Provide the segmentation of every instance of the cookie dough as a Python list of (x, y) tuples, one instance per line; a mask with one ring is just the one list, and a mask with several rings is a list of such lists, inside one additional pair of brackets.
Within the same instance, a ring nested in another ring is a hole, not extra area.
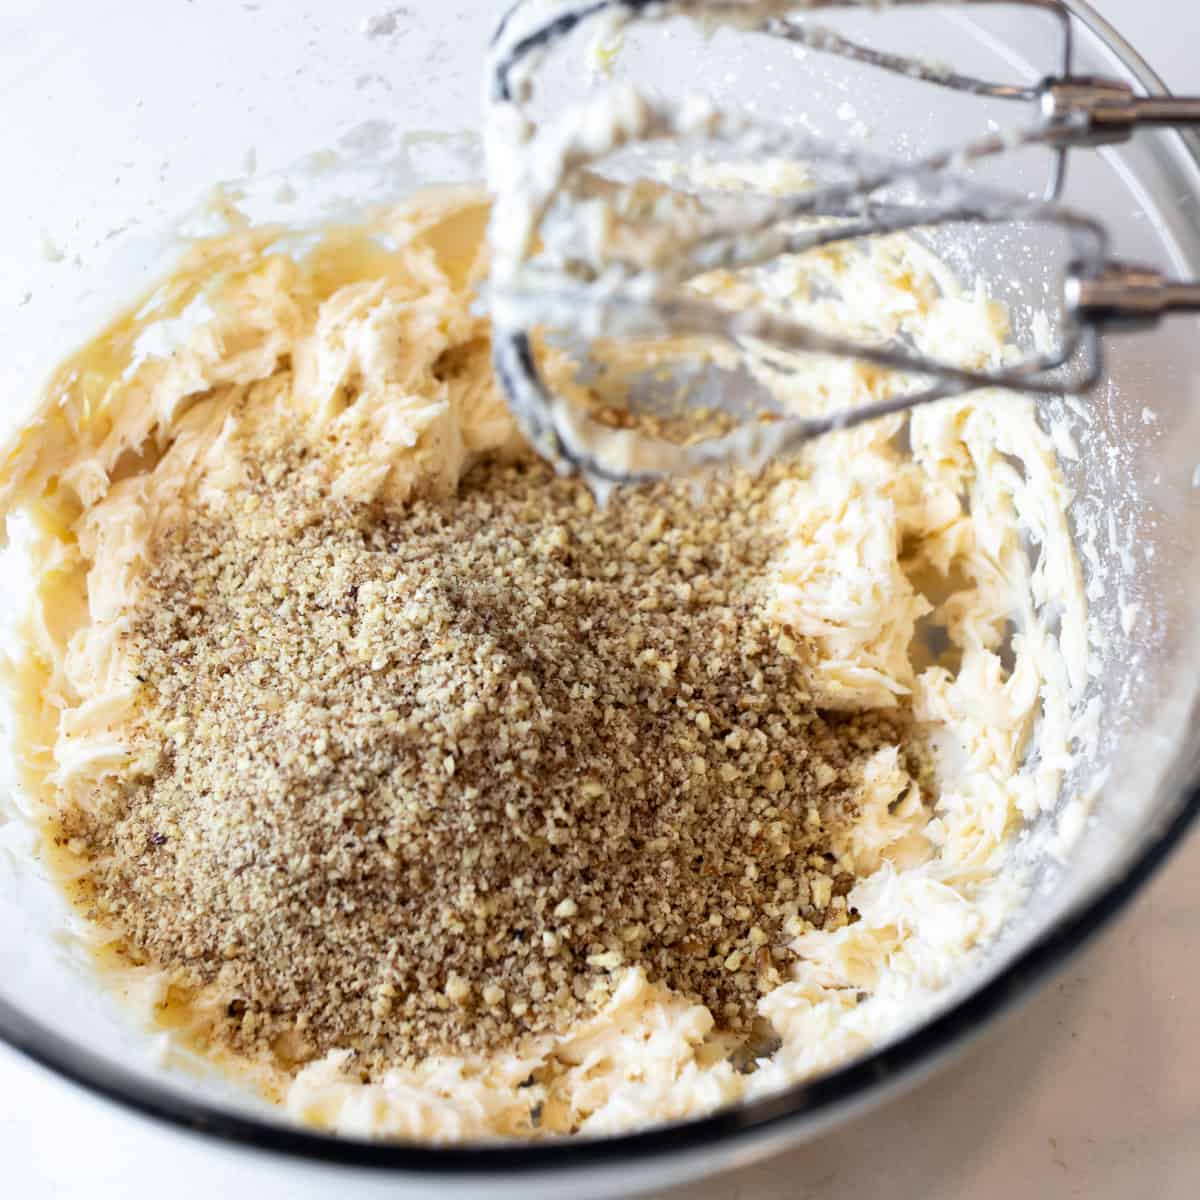
[[(1069, 499), (1031, 402), (1010, 395), (978, 393), (815, 443), (770, 496), (771, 534), (782, 543), (761, 581), (778, 635), (808, 648), (807, 686), (823, 710), (848, 714), (904, 707), (926, 732), (936, 758), (930, 781), (916, 780), (895, 748), (876, 752), (862, 778), (857, 817), (834, 848), (858, 880), (844, 900), (856, 919), (837, 928), (799, 930), (789, 944), (796, 961), (758, 1004), (774, 1038), (749, 1069), (723, 1052), (712, 1012), (633, 967), (615, 967), (611, 996), (569, 1031), (533, 1036), (501, 1053), (434, 1056), (360, 1079), (351, 1047), (275, 1068), (225, 1059), (299, 1120), (347, 1133), (435, 1140), (608, 1133), (691, 1116), (771, 1091), (847, 1060), (920, 1018), (967, 969), (1023, 895), (1010, 850), (1021, 824), (1054, 804), (1071, 752), (1069, 715), (1086, 679), (1086, 609), (1066, 516)], [(106, 787), (151, 768), (129, 735), (143, 699), (126, 648), (160, 535), (196, 507), (228, 514), (245, 494), (244, 447), (298, 428), (339, 501), (404, 511), (416, 495), (452, 497), (465, 472), (487, 456), (519, 454), (522, 442), (489, 370), (487, 320), (473, 305), (485, 268), (486, 199), (469, 188), (423, 193), (366, 224), (303, 237), (240, 227), (192, 247), (172, 275), (57, 369), (37, 410), (2, 452), (0, 503), (34, 578), (19, 659), (10, 671), (19, 758), (32, 817), (46, 829), (46, 855), (64, 880), (88, 875), (85, 846), (60, 837), (66, 815), (89, 807)], [(771, 296), (832, 328), (877, 336), (903, 332), (920, 345), (995, 364), (1010, 352), (1004, 312), (912, 240), (895, 236), (862, 253), (810, 253)], [(120, 957), (121, 932), (93, 909), (85, 929), (107, 982), (190, 1045), (228, 1000), (218, 987), (181, 1000), (174, 981), (158, 964)], [(849, 362), (815, 362), (769, 382), (793, 412), (864, 403), (888, 386), (877, 371)], [(704, 285), (717, 293), (737, 282), (714, 274)], [(836, 293), (809, 286), (823, 276), (837, 281)]]

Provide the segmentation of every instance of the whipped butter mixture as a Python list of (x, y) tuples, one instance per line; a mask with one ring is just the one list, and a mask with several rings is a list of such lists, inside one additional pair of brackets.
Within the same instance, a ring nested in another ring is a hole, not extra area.
[[(36, 580), (11, 680), (21, 765), (33, 812), (107, 980), (154, 1020), (276, 1099), (297, 1119), (343, 1132), (433, 1140), (605, 1133), (693, 1115), (774, 1090), (860, 1054), (923, 1014), (1000, 926), (1021, 895), (1007, 864), (1015, 831), (1054, 802), (1071, 755), (1070, 711), (1085, 682), (1086, 615), (1053, 448), (1025, 399), (982, 392), (827, 438), (767, 472), (616, 496), (606, 510), (529, 455), (490, 372), (488, 321), (475, 308), (489, 211), (474, 190), (429, 191), (362, 226), (300, 239), (243, 226), (193, 246), (174, 274), (57, 370), (36, 413), (4, 450), (0, 502)], [(856, 336), (905, 336), (985, 367), (1009, 354), (1004, 313), (910, 240), (893, 237), (869, 250), (813, 252), (773, 276), (771, 301)], [(887, 382), (861, 363), (816, 361), (762, 377), (790, 412), (818, 412), (877, 399)], [(699, 285), (736, 303), (736, 280), (714, 275)]]

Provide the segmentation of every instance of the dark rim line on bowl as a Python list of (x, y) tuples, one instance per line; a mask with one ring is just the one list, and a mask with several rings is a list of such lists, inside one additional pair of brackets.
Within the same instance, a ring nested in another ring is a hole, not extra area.
[[(983, 1030), (989, 1020), (1031, 995), (1036, 984), (1061, 967), (1115, 917), (1159, 868), (1200, 814), (1200, 784), (1186, 786), (1178, 812), (1100, 893), (1036, 939), (991, 981), (895, 1042), (816, 1079), (762, 1099), (724, 1109), (712, 1115), (643, 1131), (596, 1139), (564, 1139), (542, 1143), (470, 1144), (443, 1147), (356, 1139), (318, 1133), (238, 1115), (208, 1103), (188, 1100), (167, 1088), (145, 1080), (70, 1042), (0, 997), (0, 1040), (39, 1064), (94, 1093), (175, 1128), (233, 1142), (244, 1147), (330, 1164), (450, 1176), (469, 1176), (494, 1172), (551, 1171), (612, 1164), (616, 1155), (622, 1165), (745, 1143), (768, 1134), (779, 1134), (802, 1118), (818, 1118), (867, 1100), (883, 1081), (898, 1085)], [(1117, 54), (1126, 70), (1151, 92), (1168, 90), (1144, 59), (1083, 0), (1067, 0), (1072, 12)], [(1195, 165), (1200, 168), (1200, 139), (1183, 137)]]

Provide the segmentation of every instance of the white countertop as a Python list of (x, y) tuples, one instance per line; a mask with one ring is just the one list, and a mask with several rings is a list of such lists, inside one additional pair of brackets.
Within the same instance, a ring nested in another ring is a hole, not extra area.
[[(1194, 1015), (1200, 1005), (1200, 837), (1199, 833), (1185, 845), (1122, 920), (1036, 999), (959, 1063), (918, 1090), (818, 1142), (751, 1170), (673, 1192), (669, 1200), (906, 1200), (1087, 1197), (1091, 1200), (1119, 1200), (1142, 1193), (1163, 1200), (1191, 1200), (1200, 1193), (1200, 1045)], [(215, 1195), (253, 1195), (256, 1200), (308, 1200), (324, 1191), (300, 1187), (269, 1158), (232, 1159), (205, 1141), (185, 1137), (102, 1103), (0, 1047), (0, 1196), (139, 1200), (167, 1191), (173, 1200), (210, 1200)], [(1177, 89), (1200, 91), (1200, 5), (1193, 0), (1092, 0)]]

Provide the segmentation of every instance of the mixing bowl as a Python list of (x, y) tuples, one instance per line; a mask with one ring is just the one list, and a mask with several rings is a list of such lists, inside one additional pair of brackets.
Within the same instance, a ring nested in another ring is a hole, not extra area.
[[(0, 825), (0, 1037), (49, 1068), (127, 1107), (236, 1147), (290, 1156), (346, 1181), (353, 1173), (383, 1175), (399, 1194), (437, 1184), (449, 1195), (591, 1193), (637, 1190), (754, 1159), (813, 1135), (923, 1075), (1037, 986), (1124, 906), (1185, 832), (1200, 806), (1195, 738), (1200, 667), (1200, 547), (1193, 533), (1200, 515), (1200, 343), (1192, 320), (1112, 342), (1105, 383), (1084, 401), (1087, 418), (1055, 401), (1046, 416), (1074, 421), (1080, 454), (1063, 459), (1097, 636), (1090, 650), (1098, 665), (1087, 699), (1098, 725), (1097, 751), (1067, 777), (1059, 807), (1022, 836), (1016, 857), (1032, 871), (1028, 900), (995, 945), (933, 1014), (864, 1057), (779, 1095), (695, 1121), (605, 1140), (444, 1148), (353, 1141), (301, 1130), (220, 1079), (179, 1068), (163, 1038), (149, 1039), (89, 979), (85, 963), (60, 934), (64, 904), (28, 861), (29, 835), (7, 799)], [(488, 0), (412, 0), (403, 8), (372, 1), (62, 0), (50, 15), (37, 0), (9, 0), (0, 16), (0, 89), (15, 114), (5, 133), (8, 184), (0, 193), (4, 419), (18, 417), (53, 364), (170, 263), (180, 232), (202, 232), (212, 220), (204, 199), (220, 179), (252, 218), (302, 224), (342, 217), (426, 182), (476, 178), (479, 72), (498, 7)], [(880, 81), (839, 60), (798, 59), (789, 49), (683, 31), (655, 44), (631, 41), (620, 70), (692, 82), (726, 102), (801, 113), (816, 132), (864, 138), (892, 153), (917, 154), (978, 129), (999, 114), (901, 81)], [(1196, 143), (1177, 133), (1157, 132), (1073, 162), (1066, 199), (1106, 221), (1121, 255), (1200, 276), (1200, 160)], [(903, 37), (926, 53), (987, 75), (1034, 82), (1051, 65), (1046, 28), (1000, 8), (980, 14), (948, 9), (916, 15)], [(1056, 265), (1000, 237), (938, 246), (1023, 315), (1052, 295)], [(1078, 71), (1116, 75), (1151, 93), (1162, 87), (1147, 66), (1086, 4), (1075, 2)], [(1031, 159), (1004, 166), (1006, 185), (1036, 191), (1046, 164)], [(4, 592), (16, 603), (21, 583), (9, 567)], [(1068, 807), (1079, 837), (1060, 837)]]

